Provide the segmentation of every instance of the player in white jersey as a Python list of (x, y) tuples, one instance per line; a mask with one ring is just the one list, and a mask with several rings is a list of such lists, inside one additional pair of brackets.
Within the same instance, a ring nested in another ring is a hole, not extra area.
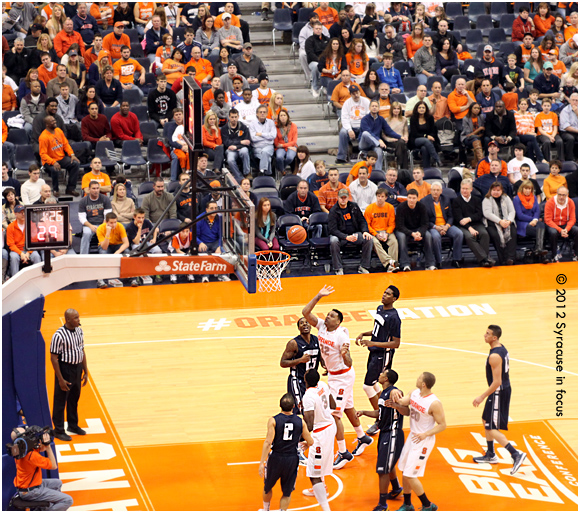
[(428, 458), (435, 444), (435, 435), (446, 429), (445, 415), (442, 404), (437, 397), (431, 392), (436, 380), (434, 374), (424, 371), (418, 378), (416, 384), (417, 388), (404, 397), (399, 390), (392, 390), (390, 399), (384, 404), (395, 408), (403, 414), (410, 414), (410, 431), (399, 459), (398, 467), (403, 473), (403, 485), (404, 503), (400, 511), (415, 511), (411, 501), (411, 491), (415, 492), (422, 504), (421, 510), (434, 511), (438, 509), (436, 505), (429, 501), (418, 478), (423, 476)]
[(314, 495), (324, 511), (329, 511), (326, 488), (323, 478), (328, 475), (332, 474), (333, 468), (334, 440), (336, 433), (336, 425), (331, 412), (336, 408), (336, 404), (327, 384), (319, 381), (321, 375), (314, 369), (310, 369), (305, 375), (307, 389), (303, 397), (304, 420), (312, 436), (314, 443), (309, 450), (307, 463), (306, 474), (310, 479), (313, 486), (310, 490), (303, 490), (304, 494), (309, 496)]
[[(355, 375), (349, 350), (350, 342), (348, 330), (341, 326), (343, 315), (339, 310), (333, 309), (327, 315), (324, 321), (315, 316), (312, 311), (320, 299), (329, 295), (334, 292), (334, 288), (325, 285), (320, 291), (302, 310), (302, 314), (312, 326), (318, 328), (318, 337), (321, 355), (328, 373), (328, 385), (336, 403), (336, 407), (332, 413), (335, 419), (337, 430), (338, 454), (334, 464), (334, 469), (339, 469), (343, 467), (356, 456), (360, 455), (368, 445), (373, 444), (373, 439), (364, 433), (354, 407), (353, 394)], [(343, 412), (347, 415), (357, 435), (357, 446), (352, 454), (346, 449), (346, 443), (344, 439), (344, 427), (341, 419)]]

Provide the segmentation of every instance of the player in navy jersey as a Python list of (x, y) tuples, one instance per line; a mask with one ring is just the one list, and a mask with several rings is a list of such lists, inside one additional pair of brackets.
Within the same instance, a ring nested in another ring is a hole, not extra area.
[[(398, 375), (393, 369), (386, 369), (380, 375), (378, 380), (382, 387), (382, 392), (378, 401), (378, 410), (365, 410), (357, 412), (358, 417), (363, 415), (378, 419), (377, 423), (380, 433), (378, 443), (378, 449), (376, 470), (379, 475), (379, 487), (380, 499), (378, 504), (373, 511), (387, 511), (387, 501), (397, 498), (403, 490), (398, 481), (396, 471), (396, 465), (404, 445), (403, 418), (404, 413), (387, 405), (392, 391), (397, 390), (402, 393), (395, 385), (398, 380)], [(390, 494), (388, 491), (390, 481), (392, 488)]]
[(283, 495), (280, 501), (280, 510), (287, 510), (290, 502), (290, 497), (295, 485), (299, 462), (298, 457), (298, 446), (302, 436), (309, 447), (314, 443), (306, 424), (302, 419), (292, 412), (295, 405), (292, 394), (285, 393), (280, 400), (281, 413), (269, 418), (267, 425), (267, 435), (263, 445), (262, 455), (259, 466), (259, 475), (264, 479), (263, 502), (263, 511), (269, 511), (272, 494), (272, 489), (279, 479)]
[(294, 413), (298, 414), (302, 413), (302, 398), (306, 390), (306, 385), (304, 377), (305, 373), (311, 369), (317, 370), (320, 359), (320, 352), (318, 339), (315, 335), (311, 334), (311, 327), (306, 318), (303, 317), (298, 320), (297, 324), (300, 334), (288, 342), (281, 358), (280, 365), (283, 368), (290, 368), (290, 374), (288, 378), (287, 389), (289, 393), (293, 395), (295, 402)]
[[(385, 291), (382, 297), (382, 304), (377, 308), (372, 332), (366, 332), (359, 334), (355, 343), (369, 348), (367, 367), (363, 388), (374, 410), (379, 410), (379, 397), (381, 393), (381, 388), (378, 382), (380, 374), (386, 369), (391, 369), (395, 351), (400, 346), (401, 332), (401, 321), (397, 311), (393, 306), (394, 302), (399, 298), (400, 293), (397, 287), (390, 285)], [(376, 421), (367, 431), (367, 435), (374, 435), (379, 431)], [(371, 341), (362, 339), (371, 336)]]
[(485, 401), (484, 411), (482, 417), (487, 444), (487, 451), (483, 456), (472, 458), (477, 463), (484, 463), (495, 464), (500, 463), (494, 451), (494, 441), (498, 442), (501, 446), (508, 450), (514, 462), (511, 474), (515, 474), (527, 457), (526, 453), (515, 449), (500, 430), (508, 430), (509, 408), (511, 393), (511, 387), (509, 377), (509, 355), (507, 350), (499, 341), (502, 334), (501, 326), (490, 325), (484, 335), (485, 342), (490, 345), (490, 352), (486, 364), (486, 375), (488, 387), (485, 392), (473, 400), (473, 406), (477, 407)]

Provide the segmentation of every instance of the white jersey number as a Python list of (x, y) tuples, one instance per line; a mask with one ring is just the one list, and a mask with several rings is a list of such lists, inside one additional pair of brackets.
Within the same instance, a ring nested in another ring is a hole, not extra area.
[(293, 436), (293, 431), (294, 425), (290, 423), (285, 423), (284, 427), (284, 431), (283, 440), (292, 440)]

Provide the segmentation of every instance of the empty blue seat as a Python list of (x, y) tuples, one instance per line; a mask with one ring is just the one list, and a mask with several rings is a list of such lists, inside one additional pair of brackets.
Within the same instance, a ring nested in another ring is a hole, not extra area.
[(475, 23), (478, 17), (486, 14), (485, 10), (485, 6), (484, 2), (470, 2), (468, 8), (468, 14), (470, 21)]
[(456, 31), (460, 33), (461, 37), (465, 37), (469, 30), (471, 30), (471, 24), (468, 16), (459, 16), (454, 20), (454, 24), (453, 28), (455, 32)]
[(479, 44), (483, 43), (483, 36), (481, 30), (477, 29), (473, 29), (468, 32), (466, 36), (466, 44), (468, 51), (472, 52), (476, 51)]
[(500, 49), (501, 44), (506, 43), (506, 35), (504, 29), (500, 28), (494, 28), (489, 31), (488, 37), (488, 43), (492, 45), (492, 46), (496, 51)]
[(491, 30), (494, 29), (492, 19), (490, 15), (482, 15), (478, 16), (476, 24), (477, 29), (481, 30), (483, 36), (488, 37)]
[(513, 23), (516, 17), (512, 14), (503, 14), (502, 16), (501, 14), (499, 28), (503, 28), (506, 34), (506, 35), (511, 36), (513, 28)]
[(445, 8), (445, 13), (448, 18), (453, 21), (459, 16), (463, 16), (463, 8), (461, 2), (448, 2)]
[[(170, 163), (170, 159), (159, 144), (159, 139), (153, 138), (148, 140), (147, 147), (147, 176), (149, 179), (150, 169), (151, 165), (161, 165)], [(131, 154), (130, 158), (134, 163), (127, 162), (131, 165), (143, 165), (139, 163), (139, 157), (143, 162), (143, 159), (140, 146), (137, 141), (126, 141), (123, 145), (123, 152), (125, 149), (125, 144), (128, 142), (137, 142), (137, 145), (130, 149)], [(139, 154), (137, 157), (137, 147), (139, 150)]]

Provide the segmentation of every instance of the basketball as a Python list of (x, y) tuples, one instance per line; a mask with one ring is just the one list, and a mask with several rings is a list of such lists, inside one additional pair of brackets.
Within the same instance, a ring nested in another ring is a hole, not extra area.
[(305, 229), (300, 225), (295, 225), (290, 227), (287, 233), (287, 238), (291, 243), (296, 244), (300, 244), (305, 241), (307, 237), (307, 233)]

